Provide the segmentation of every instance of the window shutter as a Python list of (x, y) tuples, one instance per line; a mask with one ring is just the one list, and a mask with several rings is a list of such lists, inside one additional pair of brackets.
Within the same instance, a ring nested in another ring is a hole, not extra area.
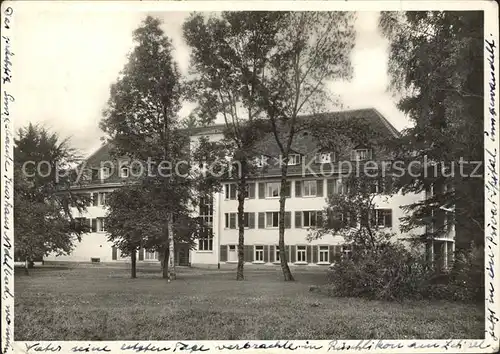
[(290, 262), (292, 263), (296, 262), (296, 246), (289, 246), (291, 247)]
[(92, 193), (92, 205), (94, 206), (98, 206), (98, 193)]
[(290, 247), (291, 246), (287, 245), (285, 247), (285, 253), (287, 260), (287, 262), (290, 262), (291, 258), (290, 257)]
[(259, 199), (264, 199), (265, 197), (265, 183), (258, 183), (258, 195)]
[(248, 198), (251, 199), (255, 199), (255, 183), (249, 183), (248, 186)]
[(219, 259), (220, 257), (220, 262), (227, 262), (227, 245), (221, 245), (220, 248), (220, 252)]
[(324, 183), (322, 179), (316, 181), (317, 185), (317, 195), (318, 197), (322, 197), (323, 195), (323, 185)]
[(335, 250), (336, 246), (332, 245), (330, 245), (329, 248), (329, 262), (332, 263), (334, 262), (335, 258)]
[(288, 198), (292, 197), (291, 196), (291, 181), (287, 181), (286, 183), (285, 192), (285, 196)]
[(139, 250), (139, 261), (145, 260), (144, 259), (144, 249), (141, 247)]
[(291, 212), (287, 211), (285, 213), (285, 217), (284, 221), (285, 225), (285, 228), (291, 228)]
[(230, 213), (229, 215), (230, 221), (229, 219), (230, 223), (230, 229), (235, 229), (236, 227), (236, 213)]
[(91, 218), (91, 224), (92, 232), (97, 232), (97, 219), (93, 218), (92, 220)]
[(117, 260), (117, 248), (114, 246), (112, 246), (112, 260)]
[(271, 263), (275, 261), (275, 247), (274, 245), (270, 245), (269, 248), (270, 256), (270, 260), (269, 260)]
[(255, 213), (251, 212), (248, 215), (248, 220), (249, 228), (251, 229), (255, 228)]
[(318, 246), (312, 246), (312, 263), (318, 263)]
[(269, 262), (269, 246), (265, 245), (264, 246), (264, 262), (267, 263)]
[(333, 194), (334, 192), (334, 184), (336, 180), (332, 179), (328, 179), (327, 182), (327, 196), (329, 196)]
[(236, 184), (232, 183), (230, 185), (230, 198), (231, 200), (235, 200), (236, 198)]
[(309, 244), (307, 247), (306, 245), (306, 259), (307, 263), (312, 263), (312, 248)]
[(254, 247), (251, 245), (245, 245), (244, 248), (244, 260), (247, 262), (253, 262), (254, 257)]
[(262, 229), (265, 228), (265, 213), (263, 212), (259, 212), (258, 215), (258, 228)]
[(340, 260), (342, 253), (342, 246), (340, 245), (335, 245), (334, 248), (335, 249), (334, 254), (335, 252), (334, 258), (335, 256), (334, 260)]
[(301, 197), (302, 186), (301, 181), (295, 181), (295, 197)]
[(385, 226), (389, 227), (392, 227), (393, 223), (392, 225), (392, 209), (388, 209), (386, 213), (386, 219), (387, 225)]
[(302, 219), (301, 221), (302, 212), (300, 211), (296, 211), (295, 214), (295, 227), (297, 228), (301, 228), (302, 226)]

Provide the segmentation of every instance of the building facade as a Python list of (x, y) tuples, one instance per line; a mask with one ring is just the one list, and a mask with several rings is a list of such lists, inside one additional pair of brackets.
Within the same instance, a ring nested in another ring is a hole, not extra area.
[[(287, 259), (291, 265), (328, 266), (341, 255), (352, 251), (340, 235), (331, 234), (315, 240), (308, 240), (308, 233), (320, 222), (327, 195), (334, 193), (343, 193), (347, 187), (343, 182), (344, 172), (338, 163), (345, 160), (357, 163), (383, 156), (375, 146), (352, 145), (343, 152), (321, 150), (310, 134), (302, 132), (292, 146), (294, 152), (288, 161), (289, 179), (285, 217), (285, 238)], [(249, 178), (245, 204), (245, 241), (244, 254), (246, 264), (274, 266), (279, 263), (278, 235), (280, 182), (279, 177), (279, 167), (274, 165), (270, 160), (279, 161), (279, 155), (272, 139), (262, 138), (262, 154), (257, 157), (257, 163), (263, 170)], [(235, 181), (226, 181), (219, 192), (201, 201), (198, 211), (205, 225), (193, 250), (179, 244), (176, 250), (176, 264), (209, 267), (237, 263), (238, 233), (237, 202), (237, 190)], [(71, 254), (67, 256), (50, 256), (45, 260), (54, 261), (98, 262), (129, 262), (128, 258), (122, 257), (106, 236), (106, 196), (130, 177), (127, 165), (119, 166), (110, 174), (112, 168), (104, 166), (103, 161), (111, 160), (110, 145), (102, 147), (85, 162), (92, 171), (92, 183), (80, 188), (82, 193), (88, 193), (93, 201), (85, 213), (78, 216), (91, 227), (91, 232), (84, 235)], [(400, 232), (400, 218), (406, 215), (400, 207), (425, 198), (426, 194), (385, 194), (381, 192), (375, 197), (377, 225), (394, 234), (396, 238), (406, 239), (412, 236)], [(398, 131), (375, 109), (327, 113), (325, 119), (364, 119), (375, 129), (389, 135), (398, 136)], [(427, 250), (431, 256), (449, 253), (453, 248), (454, 230), (449, 230), (443, 238), (428, 243)], [(200, 137), (206, 137), (213, 142), (223, 138), (223, 125), (206, 128), (198, 128), (191, 137), (191, 148), (195, 147)], [(158, 254), (144, 250), (139, 250), (138, 262), (158, 262)]]

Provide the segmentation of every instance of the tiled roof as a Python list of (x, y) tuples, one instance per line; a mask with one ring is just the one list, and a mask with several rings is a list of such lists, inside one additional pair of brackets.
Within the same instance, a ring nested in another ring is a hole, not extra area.
[[(397, 138), (400, 134), (392, 124), (377, 110), (373, 108), (368, 108), (366, 109), (360, 109), (329, 112), (313, 115), (306, 115), (298, 117), (301, 119), (321, 118), (328, 119), (361, 119), (365, 120), (371, 124), (373, 128), (390, 134)], [(225, 124), (218, 124), (210, 126), (193, 128), (192, 130), (192, 135), (200, 135), (222, 133), (225, 128)]]
[[(316, 115), (300, 116), (299, 120), (306, 122), (313, 119), (338, 120), (363, 120), (371, 127), (370, 131), (377, 132), (388, 137), (398, 137), (401, 135), (384, 116), (375, 109), (370, 108), (368, 109), (362, 109), (333, 112), (328, 112)], [(301, 132), (296, 135), (292, 144), (292, 150), (296, 153), (303, 155), (307, 160), (314, 158), (314, 154), (318, 149), (318, 141), (313, 135), (306, 132)], [(255, 153), (275, 157), (279, 157), (280, 151), (278, 146), (272, 133), (265, 133), (255, 148)], [(116, 156), (112, 153), (113, 147), (112, 143), (107, 143), (102, 146), (87, 159), (87, 168), (98, 167), (102, 161), (109, 161), (116, 160)], [(225, 128), (225, 123), (215, 125), (191, 129), (190, 134), (194, 136), (214, 134), (219, 134), (223, 132)], [(280, 175), (280, 168), (270, 166), (266, 170), (259, 172), (260, 177)], [(302, 171), (300, 166), (289, 166), (289, 175), (295, 175)], [(115, 170), (116, 175), (110, 177), (106, 182), (111, 184), (122, 181)]]

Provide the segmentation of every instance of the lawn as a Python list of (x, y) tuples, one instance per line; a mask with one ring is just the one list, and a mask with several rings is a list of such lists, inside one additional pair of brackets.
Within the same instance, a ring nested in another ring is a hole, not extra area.
[(175, 340), (298, 339), (343, 339), (480, 338), (484, 337), (484, 312), (482, 306), (439, 301), (417, 301), (397, 303), (348, 298), (332, 298), (309, 290), (309, 286), (325, 283), (325, 271), (295, 270), (296, 282), (283, 283), (279, 269), (259, 270), (246, 270), (247, 280), (236, 283), (233, 270), (220, 270), (180, 269), (177, 281), (169, 283), (159, 277), (159, 269), (140, 269), (137, 279), (129, 279), (128, 268), (84, 267), (68, 268), (35, 268), (30, 276), (15, 273), (15, 339), (21, 341), (50, 340)]

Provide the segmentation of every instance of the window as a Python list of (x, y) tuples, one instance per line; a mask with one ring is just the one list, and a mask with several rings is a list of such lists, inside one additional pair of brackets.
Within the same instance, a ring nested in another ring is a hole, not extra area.
[(225, 228), (234, 229), (236, 229), (237, 225), (237, 213), (225, 213)]
[(269, 228), (275, 228), (279, 226), (279, 212), (266, 212), (266, 227)]
[(392, 227), (392, 209), (375, 209), (375, 211), (374, 220), (371, 221), (378, 227)]
[(111, 171), (109, 167), (103, 167), (101, 170), (101, 179), (103, 180), (109, 178), (110, 176)]
[(249, 218), (250, 213), (246, 212), (244, 214), (244, 226), (245, 228), (249, 228), (250, 226), (250, 216)]
[(316, 153), (315, 158), (315, 163), (320, 164), (331, 163), (333, 160), (333, 153)]
[(294, 165), (299, 165), (300, 163), (301, 155), (299, 154), (290, 154), (288, 157), (288, 161), (287, 165), (291, 166)]
[(264, 246), (255, 246), (254, 248), (255, 256), (254, 258), (256, 262), (263, 262), (264, 260)]
[(278, 245), (276, 245), (275, 248), (275, 262), (280, 262), (280, 250)]
[(121, 178), (125, 178), (129, 177), (129, 170), (128, 166), (122, 166), (120, 169), (120, 176)]
[(352, 253), (352, 249), (351, 245), (344, 245), (341, 247), (341, 251), (344, 257), (349, 258), (350, 258)]
[[(236, 229), (238, 226), (238, 213), (225, 213), (225, 228), (228, 229)], [(244, 215), (244, 222), (243, 224), (245, 228), (254, 228), (255, 219), (254, 218), (254, 213), (245, 212)]]
[(268, 182), (270, 183), (266, 183), (266, 190), (267, 192), (266, 197), (268, 198), (272, 198), (279, 197), (280, 195), (280, 189), (281, 183), (279, 182)]
[(255, 183), (248, 183), (246, 184), (245, 193), (245, 198), (249, 198), (251, 199), (255, 198)]
[(329, 222), (333, 228), (337, 228), (356, 227), (357, 225), (357, 219), (355, 215), (346, 215), (343, 213), (339, 212), (329, 211)]
[(75, 228), (79, 229), (77, 230), (87, 231), (88, 229), (89, 223), (88, 219), (87, 219), (83, 217), (78, 217), (76, 218), (75, 219)]
[(158, 258), (158, 253), (154, 251), (145, 251), (144, 254), (144, 260), (157, 260)]
[(314, 211), (304, 211), (303, 214), (303, 227), (315, 227), (316, 225), (316, 212)]
[(229, 184), (225, 184), (225, 199), (228, 200), (228, 199), (235, 200), (237, 195), (237, 191), (236, 184), (232, 183), (227, 183)]
[(91, 193), (90, 195), (91, 205), (94, 206), (98, 206), (98, 193)]
[(98, 218), (97, 219), (97, 232), (106, 232), (105, 223), (105, 218), (100, 217)]
[(94, 168), (92, 169), (91, 170), (91, 179), (94, 181), (99, 179), (99, 170)]
[(303, 223), (302, 227), (309, 227), (313, 228), (319, 225), (322, 221), (322, 211), (303, 211), (302, 214)]
[(306, 257), (306, 246), (297, 246), (297, 262), (307, 262)]
[(198, 251), (213, 251), (213, 199), (210, 197), (205, 197), (201, 198), (200, 197), (199, 216), (201, 224), (198, 235)]
[(319, 258), (319, 263), (329, 263), (329, 246), (319, 246), (319, 255), (318, 260)]
[(315, 180), (311, 180), (307, 181), (304, 181), (303, 184), (303, 196), (316, 196), (317, 194), (317, 181)]
[(367, 160), (371, 158), (371, 149), (364, 148), (362, 149), (357, 149), (353, 150), (352, 155), (352, 160), (357, 161), (362, 161)]
[(99, 205), (103, 206), (106, 205), (106, 200), (108, 192), (102, 192), (98, 193), (98, 205)]

